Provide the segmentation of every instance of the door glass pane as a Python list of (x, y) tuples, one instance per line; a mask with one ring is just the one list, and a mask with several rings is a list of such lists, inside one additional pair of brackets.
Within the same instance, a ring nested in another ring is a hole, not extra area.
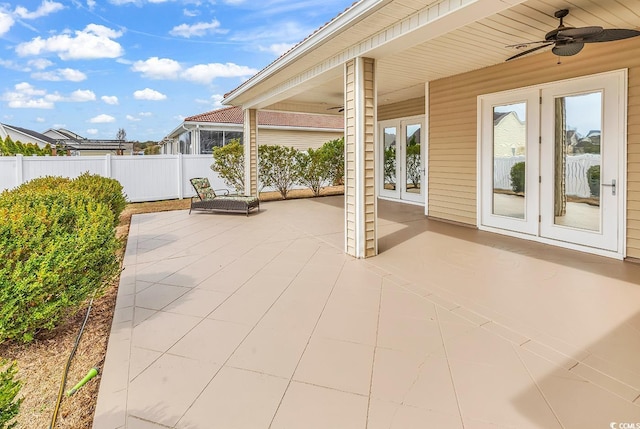
[(396, 127), (386, 127), (384, 130), (384, 158), (383, 162), (384, 178), (383, 188), (386, 190), (396, 190), (396, 143), (397, 131)]
[[(554, 170), (554, 224), (593, 231), (600, 231), (600, 191), (602, 108), (602, 96), (601, 91), (573, 96), (555, 98), (555, 147)], [(611, 188), (603, 188), (604, 192), (611, 192)]]
[(525, 219), (525, 164), (526, 142), (526, 102), (497, 106), (493, 108), (493, 162), (494, 167), (493, 174), (493, 214), (521, 219)]
[(405, 163), (406, 169), (405, 192), (420, 194), (422, 170), (421, 165), (421, 124), (412, 124), (406, 126), (406, 144)]

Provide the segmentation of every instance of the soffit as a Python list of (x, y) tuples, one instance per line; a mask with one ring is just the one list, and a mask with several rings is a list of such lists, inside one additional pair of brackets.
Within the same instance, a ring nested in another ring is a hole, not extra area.
[[(530, 0), (497, 14), (452, 31), (437, 38), (389, 53), (372, 51), (370, 56), (377, 57), (377, 84), (379, 104), (391, 103), (423, 95), (424, 83), (430, 81), (498, 64), (520, 51), (505, 46), (523, 42), (543, 40), (546, 33), (558, 26), (558, 20), (552, 16), (556, 10), (567, 8), (571, 12), (565, 20), (565, 25), (576, 27), (599, 25), (605, 28), (640, 28), (640, 3), (636, 0), (607, 0), (596, 3), (589, 0)], [(341, 71), (327, 80), (308, 84), (304, 92), (288, 99), (289, 102), (302, 103), (331, 104), (341, 103), (343, 82)], [(558, 61), (559, 57), (554, 56), (547, 48), (530, 55), (544, 55), (551, 61)], [(615, 49), (616, 42), (607, 42), (611, 49)], [(571, 61), (572, 57), (563, 57), (561, 62)], [(585, 51), (591, 47), (587, 43)]]

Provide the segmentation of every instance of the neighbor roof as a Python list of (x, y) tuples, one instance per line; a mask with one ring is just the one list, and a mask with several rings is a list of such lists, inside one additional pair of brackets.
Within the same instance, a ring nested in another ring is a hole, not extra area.
[[(279, 111), (265, 111), (261, 110), (257, 112), (258, 126), (289, 127), (311, 128), (340, 129), (344, 129), (344, 119), (342, 115), (329, 115), (302, 113), (295, 113)], [(229, 107), (211, 111), (185, 118), (184, 122), (205, 122), (225, 124), (243, 124), (243, 110), (239, 107)]]
[[(45, 135), (35, 131), (28, 129), (20, 127), (10, 125), (6, 124), (1, 124), (6, 128), (12, 129), (15, 131), (28, 135), (41, 141), (50, 144), (55, 145), (56, 141), (53, 139)], [(29, 142), (22, 142), (25, 143), (31, 143)]]

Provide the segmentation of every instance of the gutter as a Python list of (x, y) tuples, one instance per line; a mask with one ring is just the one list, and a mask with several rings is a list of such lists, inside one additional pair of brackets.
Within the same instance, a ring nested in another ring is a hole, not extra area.
[(269, 65), (264, 68), (242, 84), (230, 92), (225, 95), (222, 104), (227, 105), (233, 105), (234, 100), (258, 84), (269, 78), (314, 49), (348, 28), (358, 21), (369, 15), (393, 0), (360, 0), (303, 40)]

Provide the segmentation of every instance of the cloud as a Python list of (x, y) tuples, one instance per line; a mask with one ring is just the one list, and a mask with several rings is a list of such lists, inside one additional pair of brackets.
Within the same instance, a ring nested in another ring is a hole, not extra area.
[(140, 111), (139, 116), (144, 117), (149, 117), (153, 116), (153, 113), (151, 112), (141, 112)]
[(258, 70), (244, 66), (240, 66), (233, 63), (228, 63), (224, 64), (218, 63), (212, 63), (208, 64), (203, 64), (194, 66), (189, 68), (182, 73), (182, 77), (187, 80), (199, 83), (210, 84), (214, 79), (219, 78), (242, 77), (254, 75)]
[(25, 7), (21, 6), (17, 6), (14, 12), (19, 18), (26, 19), (35, 19), (40, 18), (64, 9), (63, 4), (48, 0), (44, 0), (38, 9), (30, 13)]
[(7, 101), (10, 108), (33, 108), (52, 109), (55, 105), (53, 96), (47, 94), (46, 90), (40, 90), (25, 82), (14, 85), (14, 90), (5, 92), (2, 96), (2, 100)]
[(153, 90), (149, 88), (145, 88), (144, 90), (138, 90), (133, 93), (135, 99), (141, 100), (145, 100), (158, 101), (163, 100), (167, 98), (167, 96), (157, 91)]
[(66, 81), (79, 82), (87, 79), (86, 75), (80, 71), (75, 69), (65, 68), (47, 72), (37, 72), (30, 75), (35, 79), (39, 80), (52, 81)]
[(223, 107), (222, 103), (221, 103), (224, 98), (224, 96), (220, 94), (215, 94), (211, 96), (211, 99), (213, 103), (214, 107)]
[(88, 135), (94, 135), (98, 134), (98, 129), (92, 128), (89, 129), (87, 129), (86, 132)]
[(92, 10), (94, 9), (96, 5), (96, 1), (94, 0), (87, 0), (86, 4), (89, 9)]
[(41, 55), (47, 53), (54, 53), (64, 60), (111, 58), (116, 58), (122, 56), (124, 51), (121, 45), (113, 40), (122, 36), (122, 32), (110, 29), (110, 28), (95, 24), (88, 24), (83, 31), (76, 31), (72, 34), (68, 32), (53, 36), (47, 39), (43, 39), (38, 36), (31, 41), (19, 44), (16, 48), (16, 53), (20, 56), (26, 56)]
[(30, 108), (53, 109), (56, 102), (85, 102), (95, 100), (95, 94), (89, 90), (77, 90), (73, 92), (68, 96), (64, 96), (57, 92), (49, 93), (43, 89), (39, 89), (26, 82), (23, 82), (15, 85), (13, 90), (5, 92), (0, 98), (8, 103), (9, 108)]
[(115, 118), (112, 116), (105, 114), (101, 114), (99, 115), (94, 117), (89, 120), (90, 123), (110, 123), (115, 122)]
[(269, 52), (279, 57), (280, 56), (291, 49), (296, 43), (276, 43), (266, 47), (259, 45), (258, 49), (263, 52)]
[(131, 115), (126, 115), (126, 119), (130, 121), (135, 122), (141, 121), (141, 119)]
[(136, 61), (133, 65), (131, 69), (136, 72), (140, 72), (145, 77), (153, 79), (177, 79), (182, 68), (178, 62), (174, 60), (165, 58), (152, 57), (144, 61)]
[(37, 117), (36, 120), (36, 122), (40, 123), (44, 123), (45, 121), (45, 119), (41, 117)]
[(93, 101), (97, 100), (96, 99), (95, 93), (89, 90), (77, 90), (73, 92), (72, 91), (71, 97), (70, 95), (69, 101), (81, 102)]
[(118, 105), (119, 103), (119, 101), (117, 96), (103, 96), (102, 95), (101, 100), (107, 104), (112, 105)]
[(185, 70), (180, 63), (174, 60), (165, 58), (152, 57), (144, 61), (137, 61), (132, 65), (132, 70), (140, 73), (145, 77), (153, 79), (160, 79), (169, 80), (182, 79), (198, 83), (209, 84), (216, 78), (248, 77), (258, 72), (258, 70), (245, 66), (241, 66), (233, 63), (215, 63), (195, 65)]
[(49, 60), (42, 58), (38, 58), (40, 59), (29, 60), (27, 64), (32, 67), (39, 70), (43, 70), (53, 65), (54, 63)]
[(200, 12), (197, 10), (193, 10), (183, 9), (183, 15), (189, 17), (194, 17), (200, 15)]
[(169, 32), (170, 35), (188, 38), (195, 36), (201, 37), (210, 34), (226, 34), (229, 30), (219, 29), (221, 23), (215, 19), (208, 23), (202, 22), (191, 25), (186, 24), (182, 24), (175, 27)]
[(0, 36), (2, 36), (8, 32), (11, 28), (15, 22), (11, 15), (0, 10)]

